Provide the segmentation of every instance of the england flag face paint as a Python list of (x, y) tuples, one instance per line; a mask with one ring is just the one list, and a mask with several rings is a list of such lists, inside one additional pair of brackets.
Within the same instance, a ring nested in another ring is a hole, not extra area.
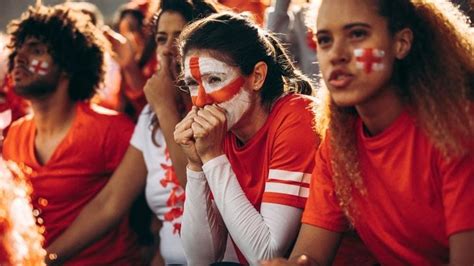
[(385, 56), (385, 52), (382, 50), (374, 48), (359, 48), (354, 50), (354, 54), (356, 62), (356, 68), (363, 70), (368, 74), (374, 71), (380, 71), (384, 69), (384, 65), (382, 62), (383, 57)]
[(198, 57), (194, 56), (186, 59), (184, 69), (185, 79), (190, 91), (193, 105), (201, 108), (208, 104), (216, 104), (226, 110), (227, 128), (229, 129), (238, 122), (243, 115), (249, 108), (251, 103), (250, 99), (250, 95), (243, 87), (245, 80), (240, 74), (238, 67), (231, 66), (223, 62), (210, 57)]
[(28, 69), (29, 69), (30, 72), (44, 76), (45, 75), (49, 72), (49, 66), (48, 62), (39, 60), (37, 59), (33, 59), (30, 64)]

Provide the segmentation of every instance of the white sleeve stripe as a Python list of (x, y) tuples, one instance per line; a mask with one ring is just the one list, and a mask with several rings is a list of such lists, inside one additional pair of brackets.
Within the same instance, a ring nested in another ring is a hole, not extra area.
[(291, 195), (301, 197), (307, 198), (309, 194), (309, 188), (299, 186), (290, 184), (279, 183), (275, 183), (271, 182), (273, 183), (266, 183), (265, 190), (265, 192), (269, 192), (276, 193)]
[(311, 174), (309, 173), (297, 172), (282, 170), (274, 169), (270, 169), (269, 172), (269, 176), (268, 174), (269, 179), (273, 179), (285, 181), (289, 181), (300, 182), (309, 184), (311, 180)]

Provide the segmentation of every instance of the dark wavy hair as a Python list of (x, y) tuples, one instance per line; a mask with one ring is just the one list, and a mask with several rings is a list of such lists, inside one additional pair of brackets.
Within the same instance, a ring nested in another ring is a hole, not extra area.
[(84, 15), (77, 12), (70, 12), (69, 8), (60, 5), (52, 7), (29, 7), (27, 11), (22, 15), (20, 19), (14, 20), (9, 24), (7, 30), (11, 37), (10, 43), (8, 46), (12, 51), (9, 57), (9, 72), (13, 67), (13, 61), (18, 51), (17, 51), (29, 37), (34, 37), (45, 43), (54, 61), (70, 78), (69, 89), (69, 97), (74, 101), (88, 100), (92, 97), (103, 80), (104, 72), (104, 54), (105, 40), (101, 38), (102, 34), (97, 29)]
[(22, 15), (20, 19), (14, 20), (8, 25), (7, 32), (12, 36), (8, 46), (12, 51), (9, 57), (9, 71), (12, 71), (14, 59), (17, 54), (18, 50), (29, 37), (34, 37), (45, 43), (54, 61), (70, 78), (69, 91), (69, 97), (74, 101), (87, 100), (92, 97), (103, 80), (104, 70), (104, 63), (103, 54), (106, 41), (101, 38), (102, 34), (97, 29), (84, 15), (77, 12), (70, 12), (70, 9), (64, 6), (42, 7), (31, 7)]
[(268, 107), (280, 96), (285, 92), (300, 93), (310, 95), (315, 91), (309, 78), (304, 75), (293, 64), (285, 49), (276, 37), (262, 29), (248, 17), (230, 12), (225, 12), (218, 14), (212, 15), (204, 19), (196, 21), (187, 27), (181, 34), (179, 43), (183, 60), (188, 51), (195, 49), (202, 50), (207, 50), (219, 57), (231, 65), (237, 66), (245, 76), (250, 75), (258, 62), (262, 61), (266, 63), (268, 67), (268, 72), (261, 93), (262, 104)]

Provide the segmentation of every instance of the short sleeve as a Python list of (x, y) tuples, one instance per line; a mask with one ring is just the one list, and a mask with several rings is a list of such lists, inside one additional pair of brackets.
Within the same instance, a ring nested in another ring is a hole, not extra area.
[(110, 171), (114, 171), (121, 161), (125, 153), (128, 148), (130, 139), (133, 132), (134, 125), (128, 118), (123, 115), (117, 115), (112, 117), (109, 125), (106, 130), (105, 137), (105, 146), (103, 147), (103, 151), (105, 155), (106, 161), (106, 169)]
[(474, 217), (473, 213), (474, 209), (474, 153), (471, 149), (470, 152), (460, 158), (448, 160), (439, 159), (440, 171), (442, 178), (443, 185), (442, 189), (444, 212), (446, 223), (446, 232), (448, 236), (463, 231), (474, 229)]
[(272, 154), (270, 163), (270, 167), (263, 197), (263, 202), (281, 204), (303, 209), (309, 194), (309, 186), (314, 165), (314, 155), (319, 144), (319, 139), (313, 128), (314, 114), (310, 109), (310, 101), (304, 101), (300, 99), (297, 101), (291, 101), (284, 103), (289, 105), (286, 116), (284, 116), (275, 134), (272, 150)]
[(143, 152), (146, 141), (145, 140), (146, 137), (151, 135), (152, 134), (147, 134), (146, 130), (150, 130), (150, 125), (151, 121), (150, 117), (152, 114), (148, 104), (142, 111), (138, 117), (138, 121), (134, 129), (134, 130), (130, 143), (132, 146)]
[(338, 232), (342, 232), (349, 229), (349, 224), (339, 204), (335, 191), (335, 187), (332, 179), (329, 155), (329, 138), (326, 136), (315, 157), (315, 167), (312, 175), (312, 179), (309, 196), (303, 215), (302, 220), (303, 223), (323, 228), (327, 230)]

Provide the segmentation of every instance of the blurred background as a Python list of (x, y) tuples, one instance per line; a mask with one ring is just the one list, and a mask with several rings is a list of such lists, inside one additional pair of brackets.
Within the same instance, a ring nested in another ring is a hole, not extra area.
[[(0, 32), (5, 32), (7, 24), (13, 19), (17, 18), (26, 10), (29, 5), (34, 5), (36, 1), (34, 0), (0, 0)], [(129, 2), (129, 0), (97, 0), (93, 1), (88, 1), (95, 4), (100, 9), (103, 14), (105, 18), (106, 22), (110, 22), (116, 9), (123, 3)], [(52, 5), (64, 2), (63, 0), (43, 0), (44, 5)]]

